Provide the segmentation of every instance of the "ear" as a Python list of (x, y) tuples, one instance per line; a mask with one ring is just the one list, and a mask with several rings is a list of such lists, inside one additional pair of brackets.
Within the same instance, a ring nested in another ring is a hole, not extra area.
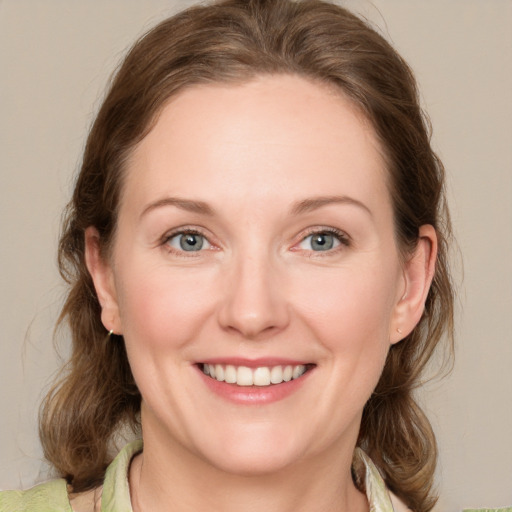
[(86, 265), (93, 281), (98, 299), (101, 307), (101, 320), (107, 331), (112, 331), (116, 334), (122, 334), (121, 324), (115, 286), (113, 273), (111, 265), (102, 257), (100, 249), (100, 236), (95, 227), (90, 227), (85, 230), (85, 257)]
[(419, 231), (419, 240), (413, 252), (404, 264), (403, 273), (403, 280), (404, 284), (403, 291), (397, 299), (393, 319), (391, 323), (390, 342), (394, 344), (406, 337), (419, 322), (423, 314), (427, 297), (434, 274), (437, 254), (437, 236), (434, 227), (430, 225), (422, 225)]

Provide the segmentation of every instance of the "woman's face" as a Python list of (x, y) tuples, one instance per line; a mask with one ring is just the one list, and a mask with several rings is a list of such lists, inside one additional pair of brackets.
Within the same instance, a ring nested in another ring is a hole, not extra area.
[(265, 472), (336, 453), (350, 453), (356, 441), (363, 407), (377, 383), (391, 343), (396, 342), (406, 281), (395, 241), (392, 209), (383, 158), (371, 125), (340, 95), (323, 86), (292, 76), (263, 77), (243, 85), (213, 85), (192, 87), (170, 101), (145, 139), (138, 145), (128, 160), (112, 260), (106, 265), (104, 284), (98, 284), (105, 326), (123, 334), (132, 371), (143, 398), (142, 415), (145, 440), (173, 446), (181, 454), (229, 471), (242, 473)]

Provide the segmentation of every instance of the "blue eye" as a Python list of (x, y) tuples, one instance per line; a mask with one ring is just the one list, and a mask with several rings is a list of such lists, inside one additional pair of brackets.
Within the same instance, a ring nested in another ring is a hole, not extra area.
[(210, 244), (206, 238), (202, 235), (198, 233), (190, 232), (186, 232), (184, 233), (179, 233), (171, 237), (167, 240), (167, 244), (173, 248), (179, 250), (187, 252), (196, 252), (210, 247)]
[(337, 247), (341, 244), (340, 236), (329, 232), (317, 232), (305, 237), (300, 244), (300, 249), (311, 250), (317, 252), (328, 251), (333, 249)]

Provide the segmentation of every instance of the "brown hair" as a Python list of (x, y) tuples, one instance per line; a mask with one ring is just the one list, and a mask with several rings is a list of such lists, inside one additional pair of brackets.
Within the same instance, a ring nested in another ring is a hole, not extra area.
[(46, 457), (78, 492), (100, 484), (110, 459), (109, 447), (115, 433), (127, 423), (136, 428), (141, 398), (131, 374), (122, 339), (117, 343), (108, 342), (100, 317), (100, 306), (84, 259), (84, 229), (94, 225), (100, 234), (100, 243), (106, 257), (115, 233), (117, 212), (123, 181), (123, 164), (133, 147), (149, 132), (167, 99), (193, 84), (246, 81), (260, 74), (293, 74), (339, 87), (370, 120), (386, 153), (398, 240), (404, 254), (417, 242), (420, 225), (432, 224), (438, 232), (439, 250), (436, 271), (421, 322), (405, 340), (391, 347), (380, 381), (365, 407), (358, 444), (374, 459), (388, 486), (416, 512), (429, 511), (436, 502), (431, 490), (437, 455), (435, 439), (429, 422), (412, 396), (436, 347), (445, 339), (451, 347), (453, 336), (453, 293), (447, 266), (447, 241), (450, 236), (450, 222), (444, 199), (444, 169), (430, 147), (430, 128), (420, 108), (416, 84), (408, 66), (381, 35), (347, 10), (320, 0), (226, 0), (207, 6), (195, 6), (159, 24), (134, 45), (118, 71), (90, 132), (74, 194), (68, 206), (59, 249), (60, 272), (71, 287), (58, 323), (68, 320), (72, 335), (72, 354), (64, 376), (48, 395), (41, 411), (40, 434)]

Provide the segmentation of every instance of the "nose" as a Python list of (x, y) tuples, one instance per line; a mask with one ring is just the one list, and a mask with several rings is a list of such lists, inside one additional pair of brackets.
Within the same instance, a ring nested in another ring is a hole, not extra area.
[(269, 258), (261, 257), (241, 257), (229, 273), (229, 279), (223, 283), (222, 302), (220, 306), (218, 317), (221, 327), (225, 330), (239, 333), (243, 338), (253, 340), (266, 338), (275, 334), (285, 328), (289, 322), (289, 310), (285, 291), (282, 286), (282, 272), (277, 268), (273, 267)]

